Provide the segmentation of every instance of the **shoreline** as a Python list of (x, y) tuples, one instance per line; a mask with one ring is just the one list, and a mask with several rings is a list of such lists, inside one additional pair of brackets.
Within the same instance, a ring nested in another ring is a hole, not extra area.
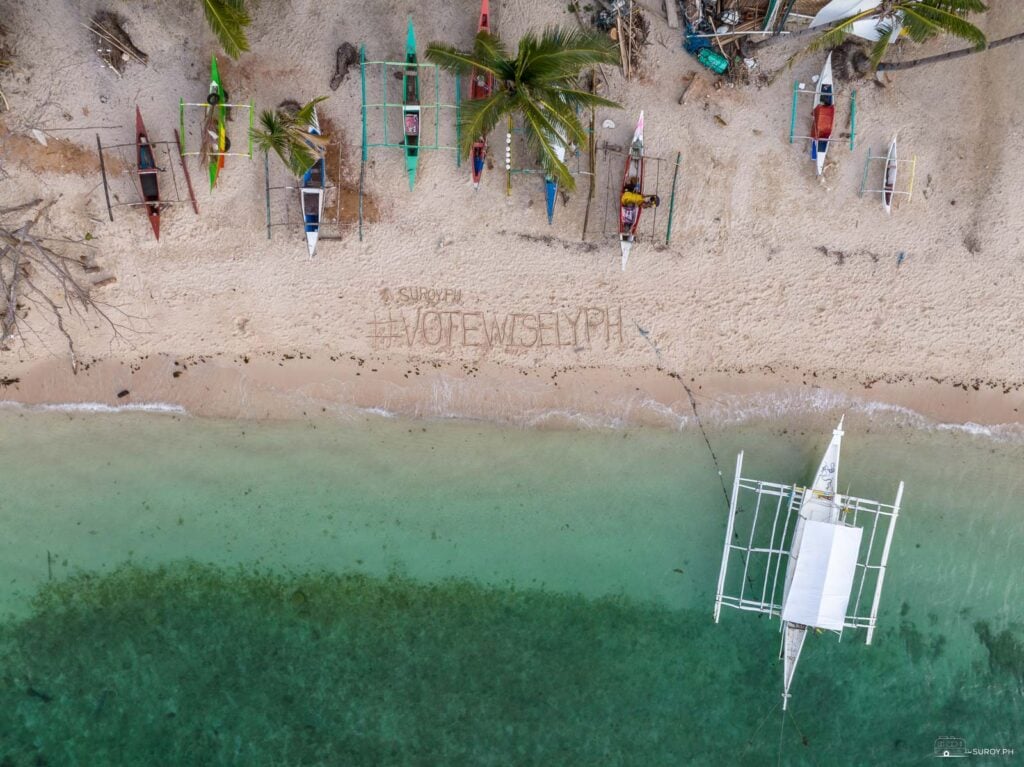
[(298, 420), (322, 415), (373, 414), (421, 419), (455, 418), (534, 428), (618, 428), (634, 426), (680, 429), (694, 421), (694, 403), (700, 419), (718, 425), (784, 417), (788, 414), (838, 411), (889, 412), (908, 422), (991, 434), (1024, 426), (1024, 393), (1019, 386), (905, 377), (863, 382), (815, 371), (781, 370), (706, 371), (689, 375), (653, 367), (629, 368), (537, 365), (522, 367), (488, 361), (442, 360), (411, 357), (299, 353), (195, 356), (146, 355), (135, 360), (112, 357), (83, 363), (75, 375), (63, 358), (16, 365), (6, 370), (0, 390), (0, 402), (50, 409), (157, 411), (211, 418), (271, 420)]

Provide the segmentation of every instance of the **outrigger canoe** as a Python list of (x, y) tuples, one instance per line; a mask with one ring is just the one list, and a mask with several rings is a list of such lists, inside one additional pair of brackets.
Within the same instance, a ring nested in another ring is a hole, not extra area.
[(137, 166), (143, 199), (149, 220), (155, 236), (159, 241), (160, 231), (160, 200), (157, 174), (159, 171), (156, 165), (154, 153), (142, 118), (140, 108), (136, 108), (136, 128)]
[(884, 176), (883, 191), (883, 204), (887, 213), (891, 213), (891, 209), (896, 186), (898, 165), (897, 148), (897, 141), (895, 135), (887, 152)]
[(812, 117), (811, 148), (811, 156), (816, 162), (817, 175), (822, 175), (833, 128), (835, 112), (832, 67), (832, 55), (830, 51), (816, 85)]
[[(553, 217), (555, 204), (558, 188), (558, 183), (556, 177), (549, 173), (544, 176), (545, 189), (546, 211), (549, 225), (553, 223)], [(565, 163), (566, 147), (559, 137), (554, 137), (551, 141), (552, 148), (559, 161)]]
[[(474, 68), (471, 73), (469, 93), (469, 100), (477, 100), (489, 97), (493, 91), (494, 81), (494, 74), (489, 72), (483, 73)], [(486, 136), (479, 136), (472, 146), (471, 153), (471, 175), (474, 188), (478, 188), (485, 163), (487, 148)], [(489, 0), (482, 0), (478, 26), (478, 33), (491, 33), (489, 8)]]
[(620, 199), (619, 234), (622, 260), (621, 265), (623, 271), (625, 270), (630, 251), (635, 241), (642, 210), (642, 202), (625, 203), (622, 197), (628, 193), (643, 195), (644, 175), (644, 119), (641, 111), (626, 160)]
[[(326, 178), (325, 158), (322, 153), (318, 153), (318, 158), (303, 176), (300, 191), (300, 197), (304, 222), (304, 228), (309, 256), (313, 257), (316, 249), (320, 226), (323, 215)], [(318, 136), (322, 135), (315, 106), (314, 106), (309, 129), (310, 134)]]
[(403, 113), (405, 141), (404, 146), (410, 191), (414, 186), (419, 156), (420, 118), (419, 75), (413, 24), (410, 18), (408, 25), (406, 51), (406, 67), (403, 73)]
[[(215, 187), (219, 172), (224, 168), (225, 154), (229, 146), (226, 134), (227, 106), (227, 96), (220, 79), (216, 57), (212, 55), (211, 62), (211, 81), (207, 98), (208, 110), (207, 129), (213, 142), (215, 150), (211, 157), (209, 168), (210, 186), (211, 190)], [(208, 111), (212, 109), (212, 116)]]

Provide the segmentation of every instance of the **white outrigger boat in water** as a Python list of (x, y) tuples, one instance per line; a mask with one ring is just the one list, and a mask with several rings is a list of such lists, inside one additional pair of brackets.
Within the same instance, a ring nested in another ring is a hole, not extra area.
[[(780, 617), (782, 636), (780, 656), (783, 661), (783, 710), (787, 708), (792, 682), (809, 629), (842, 633), (845, 628), (867, 628), (866, 643), (872, 642), (887, 563), (904, 487), (900, 481), (893, 505), (841, 494), (836, 491), (843, 425), (840, 420), (810, 488), (742, 478), (742, 451), (738, 456), (714, 611), (715, 622), (719, 621), (722, 605)], [(754, 503), (743, 507), (750, 529), (736, 530), (736, 519), (741, 497)], [(729, 579), (729, 562), (737, 552), (741, 560), (733, 570), (735, 578)], [(881, 547), (874, 544), (877, 535), (885, 536)]]

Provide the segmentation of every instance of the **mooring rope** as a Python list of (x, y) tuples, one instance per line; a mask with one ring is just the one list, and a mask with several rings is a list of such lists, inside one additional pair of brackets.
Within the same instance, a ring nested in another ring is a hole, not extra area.
[(669, 375), (677, 379), (682, 385), (688, 396), (695, 419), (717, 471), (727, 508), (731, 506), (731, 502), (724, 478), (720, 463), (714, 450), (711, 444), (706, 430), (698, 412), (695, 397), (691, 389), (678, 373), (670, 372)]

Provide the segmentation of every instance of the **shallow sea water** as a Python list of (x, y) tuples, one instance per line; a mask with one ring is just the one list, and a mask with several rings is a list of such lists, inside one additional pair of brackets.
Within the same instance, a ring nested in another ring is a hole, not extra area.
[[(890, 502), (900, 478), (907, 484), (874, 644), (867, 648), (856, 633), (810, 637), (793, 686), (792, 716), (781, 718), (778, 622), (728, 610), (716, 627), (712, 609), (726, 519), (722, 482), (699, 430), (536, 431), (454, 421), (416, 422), (377, 417), (283, 423), (229, 422), (173, 415), (48, 413), (0, 409), (0, 765), (233, 764), (709, 765), (930, 764), (937, 737), (960, 737), (968, 748), (1015, 748), (1014, 756), (974, 756), (972, 764), (1002, 764), (1024, 759), (1024, 446), (953, 431), (909, 429), (875, 418), (848, 422), (839, 479), (843, 490)], [(737, 449), (746, 450), (744, 475), (782, 482), (807, 482), (830, 435), (830, 416), (708, 428), (729, 488)]]

